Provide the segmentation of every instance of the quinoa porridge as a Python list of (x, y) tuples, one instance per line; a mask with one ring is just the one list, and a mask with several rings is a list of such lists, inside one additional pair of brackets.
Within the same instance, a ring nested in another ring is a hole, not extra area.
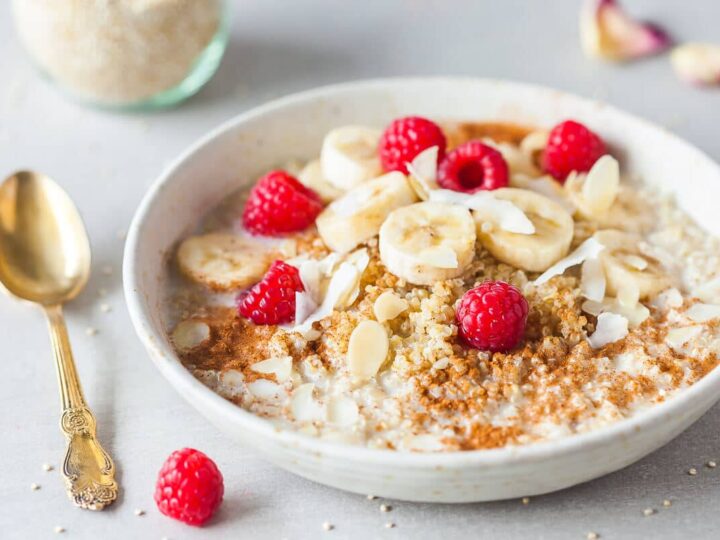
[(168, 332), (183, 363), (202, 382), (228, 400), (280, 427), (326, 440), (398, 451), (456, 451), (522, 445), (594, 430), (659, 403), (703, 377), (717, 365), (720, 348), (720, 266), (718, 241), (703, 231), (667, 197), (629, 176), (608, 152), (602, 138), (579, 123), (567, 121), (547, 130), (495, 123), (441, 124), (415, 117), (395, 120), (385, 130), (349, 125), (328, 132), (316, 159), (267, 173), (251, 189), (239, 190), (203, 219), (196, 234), (182, 241), (169, 263)]

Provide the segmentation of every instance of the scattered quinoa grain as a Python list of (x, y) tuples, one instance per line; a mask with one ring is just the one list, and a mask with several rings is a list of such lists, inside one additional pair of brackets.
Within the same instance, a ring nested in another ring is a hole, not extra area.
[(381, 512), (389, 512), (392, 510), (392, 506), (384, 504), (381, 504), (379, 508)]
[(142, 509), (135, 509), (134, 513), (135, 513), (136, 516), (141, 516), (145, 515), (145, 511)]
[(36, 491), (40, 489), (41, 487), (40, 485), (36, 483), (32, 483), (30, 486), (30, 487), (32, 491)]
[(528, 505), (530, 501), (530, 498), (528, 497), (523, 497), (522, 500), (522, 504), (524, 505)]
[(647, 517), (652, 515), (656, 513), (655, 509), (651, 508), (645, 508), (647, 509), (643, 510), (643, 515)]
[(65, 532), (65, 528), (61, 526), (57, 526), (54, 528), (54, 532), (58, 534), (64, 533)]
[(54, 467), (51, 465), (47, 463), (46, 463), (42, 465), (43, 470), (47, 472), (54, 470)]
[(693, 476), (697, 475), (697, 469), (693, 467), (687, 471), (687, 473), (688, 475)]
[(586, 536), (587, 540), (597, 540), (601, 537), (600, 536), (598, 533), (594, 532), (588, 532)]
[(371, 494), (367, 495), (367, 499), (369, 500), (373, 500), (377, 499), (377, 496), (373, 495), (369, 495)]
[(715, 468), (717, 467), (717, 463), (716, 462), (711, 460), (706, 463), (706, 466), (709, 468)]
[(106, 313), (111, 311), (112, 307), (108, 304), (103, 303), (103, 304), (100, 305), (100, 309), (101, 311)]
[(672, 506), (672, 501), (668, 499), (664, 499), (666, 500), (663, 500), (663, 505), (664, 507), (668, 507)]
[(89, 336), (93, 336), (98, 334), (98, 329), (93, 327), (87, 327), (86, 330), (86, 334)]
[(385, 528), (386, 528), (390, 529), (395, 527), (395, 523), (393, 522), (389, 522), (385, 523)]
[(334, 527), (331, 523), (327, 522), (325, 522), (322, 524), (322, 528), (326, 531), (331, 531)]

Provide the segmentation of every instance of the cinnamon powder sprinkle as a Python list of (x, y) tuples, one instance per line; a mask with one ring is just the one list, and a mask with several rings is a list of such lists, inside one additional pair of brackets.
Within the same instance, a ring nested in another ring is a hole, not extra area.
[[(460, 278), (415, 287), (387, 271), (380, 258), (376, 238), (365, 243), (370, 261), (362, 276), (358, 298), (349, 309), (337, 310), (313, 326), (322, 336), (314, 341), (273, 326), (258, 326), (238, 316), (234, 308), (208, 304), (207, 296), (186, 286), (183, 297), (172, 300), (181, 319), (204, 321), (210, 329), (210, 337), (190, 351), (179, 352), (182, 361), (197, 377), (231, 401), (275, 422), (281, 428), (300, 429), (312, 435), (339, 437), (345, 442), (378, 448), (423, 451), (491, 449), (524, 444), (590, 431), (632, 415), (636, 408), (662, 402), (679, 389), (698, 381), (719, 364), (713, 347), (670, 347), (667, 331), (677, 328), (692, 300), (670, 310), (643, 299), (651, 315), (622, 339), (598, 349), (591, 349), (586, 337), (595, 331), (596, 318), (583, 311), (579, 268), (575, 267), (539, 286), (527, 287), (537, 276), (496, 261), (478, 242), (475, 259)], [(517, 348), (507, 353), (491, 353), (468, 348), (458, 340), (454, 306), (467, 290), (488, 279), (505, 281), (522, 290), (530, 306), (524, 339)], [(382, 323), (389, 336), (389, 354), (376, 377), (360, 386), (348, 376), (346, 356), (350, 336), (360, 321), (374, 320), (373, 304), (387, 290), (407, 301), (408, 308), (392, 320)], [(308, 381), (314, 383), (313, 398), (321, 408), (337, 388), (355, 400), (358, 420), (351, 431), (342, 432), (320, 418), (297, 421), (288, 403), (293, 390)], [(495, 141), (517, 144), (530, 130), (505, 124), (459, 125), (446, 130), (450, 148), (472, 138), (492, 137)], [(314, 228), (286, 240), (294, 245), (294, 254), (320, 259), (329, 253)], [(290, 357), (293, 362), (290, 379), (279, 381), (274, 373), (258, 373), (251, 368), (260, 361)], [(279, 400), (252, 397), (246, 386), (260, 380), (276, 383)], [(574, 248), (597, 229), (597, 224), (580, 220), (575, 222)], [(717, 339), (718, 321), (705, 323), (707, 335)], [(223, 219), (237, 216), (237, 209), (227, 206)], [(231, 389), (224, 379), (234, 380)]]

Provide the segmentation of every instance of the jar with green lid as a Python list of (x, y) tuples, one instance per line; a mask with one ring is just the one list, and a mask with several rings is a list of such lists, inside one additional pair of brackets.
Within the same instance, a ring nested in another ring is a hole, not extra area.
[(228, 14), (223, 0), (13, 0), (14, 15), (18, 34), (35, 63), (44, 74), (62, 88), (81, 100), (98, 106), (133, 109), (150, 109), (173, 105), (196, 93), (215, 73), (223, 56), (228, 36)]

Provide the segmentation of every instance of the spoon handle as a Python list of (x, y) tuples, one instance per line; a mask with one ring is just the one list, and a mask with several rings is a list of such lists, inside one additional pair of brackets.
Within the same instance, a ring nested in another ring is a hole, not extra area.
[(114, 478), (115, 470), (114, 463), (96, 439), (96, 425), (95, 418), (85, 402), (73, 357), (68, 335), (60, 304), (45, 307), (48, 322), (62, 401), (62, 409), (61, 428), (69, 443), (63, 464), (62, 471), (69, 496), (77, 506), (92, 510), (100, 510), (114, 501), (118, 493), (118, 486)]

